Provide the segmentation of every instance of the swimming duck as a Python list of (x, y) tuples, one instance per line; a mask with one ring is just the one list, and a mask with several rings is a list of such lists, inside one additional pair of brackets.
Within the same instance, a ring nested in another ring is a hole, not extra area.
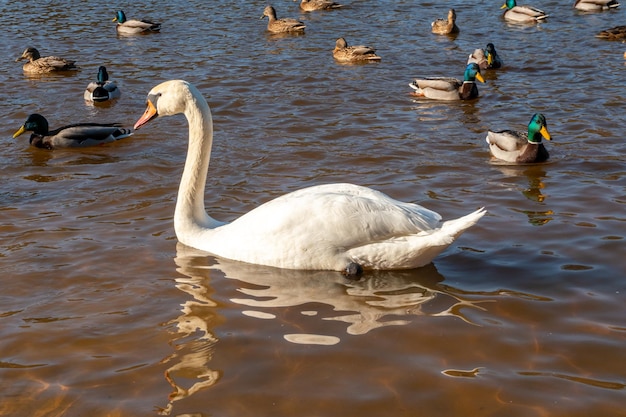
[(74, 61), (54, 56), (41, 57), (39, 52), (36, 48), (28, 47), (23, 52), (21, 56), (15, 60), (17, 62), (21, 60), (28, 60), (23, 66), (23, 71), (27, 73), (40, 74), (61, 71), (75, 70), (77, 67)]
[(473, 63), (477, 63), (481, 70), (501, 68), (502, 62), (496, 51), (493, 43), (488, 43), (484, 49), (477, 49), (470, 55), (468, 59), (467, 64)]
[(545, 116), (540, 113), (536, 113), (532, 117), (529, 123), (527, 132), (509, 130), (495, 131), (488, 131), (486, 139), (492, 155), (498, 159), (508, 162), (519, 163), (533, 163), (545, 161), (550, 157), (542, 142), (542, 137), (548, 140), (552, 139), (548, 131)]
[(576, 0), (573, 7), (576, 9), (583, 11), (600, 11), (607, 10), (619, 7), (621, 5), (615, 0)]
[(375, 49), (370, 47), (361, 45), (357, 46), (349, 46), (343, 37), (338, 39), (337, 39), (335, 47), (333, 51), (333, 56), (337, 61), (344, 62), (357, 62), (380, 61), (381, 57), (375, 54)]
[(502, 9), (507, 8), (503, 15), (505, 20), (516, 23), (535, 23), (547, 18), (549, 16), (544, 12), (534, 7), (525, 5), (520, 6), (516, 5), (516, 0), (506, 0), (505, 4), (501, 6)]
[(98, 72), (97, 81), (89, 83), (84, 93), (84, 100), (91, 102), (101, 102), (121, 97), (121, 93), (115, 82), (108, 80), (108, 74), (104, 66), (100, 66)]
[[(331, 0), (301, 0), (300, 7), (302, 10), (308, 12), (308, 11), (327, 10), (337, 9), (344, 6)], [(293, 1), (299, 1), (295, 0)]]
[(146, 20), (127, 20), (125, 13), (121, 10), (116, 12), (116, 17), (112, 20), (117, 23), (116, 27), (117, 33), (126, 35), (139, 34), (150, 33), (155, 32), (159, 32), (161, 28), (161, 23), (156, 23)]
[(270, 4), (264, 8), (263, 16), (262, 14), (261, 19), (267, 16), (269, 20), (267, 28), (270, 32), (274, 33), (297, 32), (303, 32), (306, 27), (304, 23), (295, 19), (291, 18), (287, 18), (277, 19), (275, 10)]
[(174, 216), (174, 227), (177, 238), (182, 244), (231, 260), (288, 269), (309, 270), (336, 270), (352, 276), (369, 269), (386, 270), (415, 268), (428, 264), (466, 230), (477, 222), (486, 212), (482, 208), (458, 219), (442, 222), (440, 215), (417, 204), (400, 202), (378, 191), (353, 184), (328, 184), (304, 188), (269, 201), (229, 223), (222, 222), (209, 216), (205, 210), (205, 189), (213, 139), (213, 124), (210, 108), (203, 96), (194, 86), (184, 80), (170, 80), (156, 86), (148, 93), (145, 113), (135, 123), (134, 128), (138, 129), (157, 117), (184, 114), (187, 120), (189, 141), (186, 160), (180, 184)]
[(431, 23), (432, 33), (439, 34), (449, 34), (458, 33), (459, 29), (455, 22), (456, 20), (456, 14), (454, 9), (449, 9), (447, 19), (437, 19)]
[(81, 123), (69, 125), (50, 131), (47, 119), (39, 114), (31, 114), (20, 128), (13, 134), (13, 138), (16, 138), (27, 131), (32, 131), (30, 142), (31, 145), (39, 148), (52, 149), (94, 146), (111, 142), (130, 136), (132, 133), (130, 129), (121, 128), (116, 124)]
[(455, 78), (445, 77), (437, 77), (416, 79), (408, 85), (414, 89), (413, 95), (438, 100), (468, 100), (478, 97), (478, 90), (475, 80), (485, 83), (484, 79), (481, 75), (479, 65), (475, 63), (471, 63), (466, 66), (463, 82)]
[(622, 40), (626, 39), (626, 26), (618, 26), (599, 32), (595, 37), (608, 40)]

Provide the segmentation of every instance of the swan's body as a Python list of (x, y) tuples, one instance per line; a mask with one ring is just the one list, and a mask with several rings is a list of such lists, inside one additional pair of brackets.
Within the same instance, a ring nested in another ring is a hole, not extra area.
[(41, 74), (62, 71), (68, 71), (78, 69), (74, 61), (59, 57), (53, 56), (41, 57), (39, 52), (36, 48), (28, 47), (23, 51), (22, 55), (15, 60), (17, 62), (23, 60), (28, 60), (23, 66), (23, 70), (25, 73), (36, 74)]
[(277, 18), (275, 9), (270, 5), (269, 5), (264, 8), (263, 16), (262, 14), (261, 19), (267, 16), (269, 21), (268, 22), (267, 31), (274, 33), (299, 32), (304, 32), (306, 25), (302, 22), (292, 18), (283, 18), (279, 19)]
[(535, 23), (545, 19), (549, 16), (545, 12), (532, 6), (524, 5), (519, 6), (516, 4), (516, 0), (506, 0), (505, 4), (500, 7), (508, 9), (504, 12), (503, 16), (505, 20), (515, 23)]
[(116, 13), (116, 17), (112, 21), (117, 22), (116, 29), (118, 34), (125, 35), (145, 34), (148, 33), (159, 32), (161, 28), (161, 23), (156, 23), (146, 20), (137, 20), (133, 19), (129, 20), (126, 17), (125, 13), (121, 10)]
[(361, 62), (380, 61), (381, 57), (375, 54), (375, 49), (368, 46), (359, 45), (357, 46), (349, 46), (344, 38), (340, 38), (336, 40), (336, 45), (333, 51), (333, 57), (340, 62)]
[(600, 11), (607, 10), (619, 7), (621, 5), (615, 0), (576, 0), (573, 7), (578, 10), (590, 12), (591, 11)]
[(478, 64), (481, 70), (501, 68), (502, 62), (495, 49), (494, 43), (488, 43), (485, 49), (476, 49), (468, 58), (467, 64), (474, 63)]
[(449, 9), (447, 19), (437, 19), (431, 23), (431, 31), (436, 34), (454, 34), (459, 32), (459, 29), (455, 22), (456, 22), (456, 14), (454, 9)]
[(425, 265), (446, 248), (463, 232), (478, 221), (485, 213), (483, 208), (459, 219), (443, 222), (438, 214), (415, 204), (398, 202), (381, 193), (364, 187), (348, 184), (331, 184), (306, 188), (269, 201), (230, 223), (223, 223), (212, 218), (205, 212), (204, 193), (213, 137), (213, 128), (210, 108), (197, 89), (185, 81), (174, 80), (162, 83), (152, 89), (148, 95), (146, 112), (135, 124), (136, 130), (155, 117), (184, 113), (189, 123), (189, 146), (178, 195), (174, 218), (175, 233), (181, 243), (228, 259), (289, 269), (342, 271), (355, 265), (363, 269), (408, 269)]
[(309, 11), (326, 10), (330, 10), (339, 8), (343, 7), (342, 5), (333, 1), (329, 0), (301, 0), (300, 4), (300, 8), (304, 11), (308, 12)]
[(486, 139), (490, 149), (491, 154), (498, 159), (503, 161), (517, 163), (534, 163), (547, 161), (549, 155), (542, 142), (542, 137), (550, 141), (551, 137), (547, 129), (547, 124), (544, 115), (540, 113), (536, 113), (532, 117), (529, 123), (527, 132), (509, 130), (495, 131), (488, 131)]
[(116, 124), (80, 123), (69, 125), (50, 131), (47, 120), (42, 116), (38, 114), (31, 114), (19, 130), (14, 133), (13, 138), (15, 138), (27, 131), (33, 131), (30, 137), (30, 144), (35, 147), (49, 149), (84, 147), (94, 146), (116, 141), (132, 135), (131, 130), (120, 127)]
[(621, 26), (617, 26), (600, 32), (595, 37), (608, 40), (626, 40), (626, 25)]
[(108, 74), (104, 66), (100, 66), (98, 71), (97, 80), (94, 82), (90, 82), (84, 92), (84, 99), (89, 102), (96, 102), (94, 103), (102, 102), (118, 98), (122, 95), (115, 82), (108, 80)]
[(484, 83), (484, 79), (480, 73), (480, 69), (477, 63), (471, 63), (466, 66), (464, 74), (464, 80), (462, 81), (455, 78), (445, 77), (417, 78), (408, 85), (414, 89), (413, 95), (438, 100), (452, 101), (455, 100), (468, 100), (478, 97), (478, 89), (475, 82), (476, 79)]

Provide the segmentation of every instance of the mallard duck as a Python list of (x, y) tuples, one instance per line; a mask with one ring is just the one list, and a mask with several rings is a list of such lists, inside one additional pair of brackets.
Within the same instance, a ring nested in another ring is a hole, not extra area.
[(608, 40), (622, 40), (626, 39), (626, 26), (618, 26), (599, 32), (595, 37)]
[(442, 222), (439, 214), (413, 203), (399, 202), (378, 191), (353, 184), (327, 184), (300, 189), (267, 202), (229, 223), (216, 220), (207, 214), (204, 203), (206, 182), (213, 141), (213, 126), (210, 108), (203, 96), (193, 85), (182, 80), (170, 80), (156, 86), (148, 93), (145, 113), (135, 123), (134, 128), (138, 129), (157, 117), (184, 114), (187, 120), (189, 138), (187, 156), (181, 179), (174, 216), (174, 227), (177, 238), (183, 244), (227, 259), (287, 269), (344, 271), (351, 276), (365, 270), (388, 270), (416, 268), (428, 264), (466, 230), (477, 222), (486, 212), (482, 208), (458, 219)]
[(459, 29), (455, 22), (456, 20), (456, 14), (454, 9), (449, 9), (447, 19), (437, 19), (431, 23), (432, 33), (439, 34), (449, 34), (458, 33)]
[(475, 80), (485, 83), (484, 79), (481, 74), (478, 64), (474, 63), (469, 63), (465, 69), (463, 82), (455, 78), (445, 77), (437, 77), (416, 79), (408, 85), (415, 90), (413, 95), (438, 100), (468, 100), (478, 97), (478, 90)]
[(287, 18), (277, 19), (275, 10), (270, 4), (264, 8), (263, 16), (262, 14), (261, 19), (267, 16), (269, 20), (267, 28), (270, 32), (274, 33), (297, 32), (304, 32), (306, 25), (302, 22), (292, 18)]
[(23, 65), (23, 71), (27, 73), (39, 74), (52, 72), (73, 70), (78, 69), (74, 61), (54, 56), (41, 57), (39, 52), (36, 48), (28, 47), (23, 51), (22, 55), (15, 60), (17, 62), (21, 60), (27, 60), (28, 62)]
[(576, 9), (583, 11), (601, 11), (619, 7), (621, 5), (615, 0), (576, 0), (573, 7)]
[(150, 33), (155, 32), (159, 32), (161, 28), (161, 23), (156, 23), (146, 20), (127, 20), (125, 13), (120, 9), (113, 20), (115, 22), (117, 22), (116, 29), (119, 34), (124, 34), (128, 35)]
[(27, 131), (32, 131), (30, 139), (30, 144), (38, 148), (53, 149), (94, 146), (115, 141), (130, 136), (132, 133), (130, 129), (121, 128), (118, 124), (81, 123), (69, 125), (50, 131), (47, 119), (39, 114), (31, 114), (20, 128), (13, 134), (13, 138), (16, 138)]
[(349, 46), (343, 37), (338, 39), (337, 39), (335, 47), (333, 51), (333, 56), (337, 61), (344, 62), (357, 62), (380, 61), (381, 57), (375, 54), (375, 49), (370, 47), (361, 45), (357, 46)]
[(91, 102), (101, 102), (121, 97), (121, 93), (115, 82), (108, 80), (108, 74), (104, 66), (100, 66), (98, 72), (97, 81), (89, 83), (84, 93), (84, 100)]
[(503, 15), (504, 19), (511, 22), (520, 23), (535, 23), (547, 18), (549, 16), (544, 12), (534, 7), (525, 5), (520, 6), (516, 5), (516, 0), (506, 0), (505, 4), (501, 6), (502, 9), (507, 8)]
[(477, 63), (481, 70), (501, 68), (502, 62), (495, 49), (494, 43), (488, 43), (485, 49), (477, 49), (470, 55), (468, 59), (467, 64), (473, 63)]
[(528, 125), (528, 133), (510, 130), (494, 131), (488, 131), (486, 139), (492, 155), (496, 158), (503, 161), (517, 163), (533, 163), (545, 161), (550, 157), (542, 142), (542, 137), (547, 140), (551, 140), (551, 136), (547, 129), (546, 119), (542, 113), (536, 113), (532, 117)]
[[(300, 7), (302, 10), (308, 12), (308, 11), (327, 10), (337, 9), (338, 8), (343, 7), (343, 5), (330, 0), (301, 0)], [(299, 1), (295, 0), (293, 1)]]

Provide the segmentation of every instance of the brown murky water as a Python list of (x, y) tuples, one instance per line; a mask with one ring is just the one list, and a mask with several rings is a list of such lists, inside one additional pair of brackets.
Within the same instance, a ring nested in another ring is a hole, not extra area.
[[(0, 161), (4, 175), (0, 195), (0, 416), (419, 416), (623, 416), (626, 391), (626, 311), (625, 294), (626, 178), (623, 44), (596, 40), (595, 32), (624, 23), (625, 8), (602, 14), (579, 14), (560, 1), (535, 2), (553, 16), (544, 25), (513, 27), (501, 21), (498, 4), (385, 1), (346, 1), (347, 8), (333, 12), (301, 14), (293, 1), (274, 2), (279, 16), (293, 16), (308, 24), (305, 36), (269, 37), (260, 18), (265, 2), (137, 2), (124, 6), (127, 16), (163, 21), (162, 34), (118, 39), (111, 21), (116, 10), (94, 2), (3, 2), (0, 8), (5, 21), (0, 68)], [(35, 111), (47, 117), (53, 127), (77, 121), (118, 121), (131, 126), (143, 112), (145, 96), (152, 86), (170, 78), (184, 78), (200, 87), (213, 109), (216, 133), (206, 195), (207, 208), (215, 218), (230, 220), (273, 197), (309, 185), (343, 180), (373, 187), (402, 200), (417, 202), (451, 219), (485, 205), (490, 213), (428, 267), (412, 271), (373, 273), (354, 283), (333, 272), (284, 271), (219, 260), (177, 244), (171, 217), (186, 148), (186, 125), (183, 117), (160, 119), (125, 141), (91, 149), (53, 152), (29, 148), (25, 135), (15, 140), (10, 135)], [(487, 74), (478, 100), (467, 103), (441, 103), (411, 99), (407, 83), (419, 75), (462, 76), (466, 55), (493, 41), (506, 64), (500, 72)], [(484, 139), (487, 129), (523, 128), (536, 110), (545, 113), (552, 136), (550, 163), (519, 168), (492, 163)], [(76, 59), (82, 70), (71, 76), (26, 78), (14, 59), (30, 44), (42, 52)], [(103, 63), (122, 89), (122, 98), (113, 105), (95, 108), (84, 104), (82, 91)], [(372, 44), (384, 59), (378, 65), (336, 65), (330, 53), (339, 35), (353, 44)], [(430, 21), (444, 16), (449, 6), (455, 7), (461, 32), (454, 40), (429, 33)]]

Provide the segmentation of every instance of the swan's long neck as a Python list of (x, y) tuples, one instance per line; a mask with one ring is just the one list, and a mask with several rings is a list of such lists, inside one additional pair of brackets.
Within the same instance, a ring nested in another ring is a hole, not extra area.
[(208, 105), (198, 91), (192, 93), (189, 99), (184, 113), (187, 119), (189, 128), (189, 142), (186, 160), (179, 189), (174, 218), (175, 231), (178, 237), (183, 243), (187, 243), (185, 236), (194, 235), (207, 229), (216, 227), (222, 224), (208, 215), (205, 210), (204, 195), (213, 137), (213, 127), (211, 113)]

